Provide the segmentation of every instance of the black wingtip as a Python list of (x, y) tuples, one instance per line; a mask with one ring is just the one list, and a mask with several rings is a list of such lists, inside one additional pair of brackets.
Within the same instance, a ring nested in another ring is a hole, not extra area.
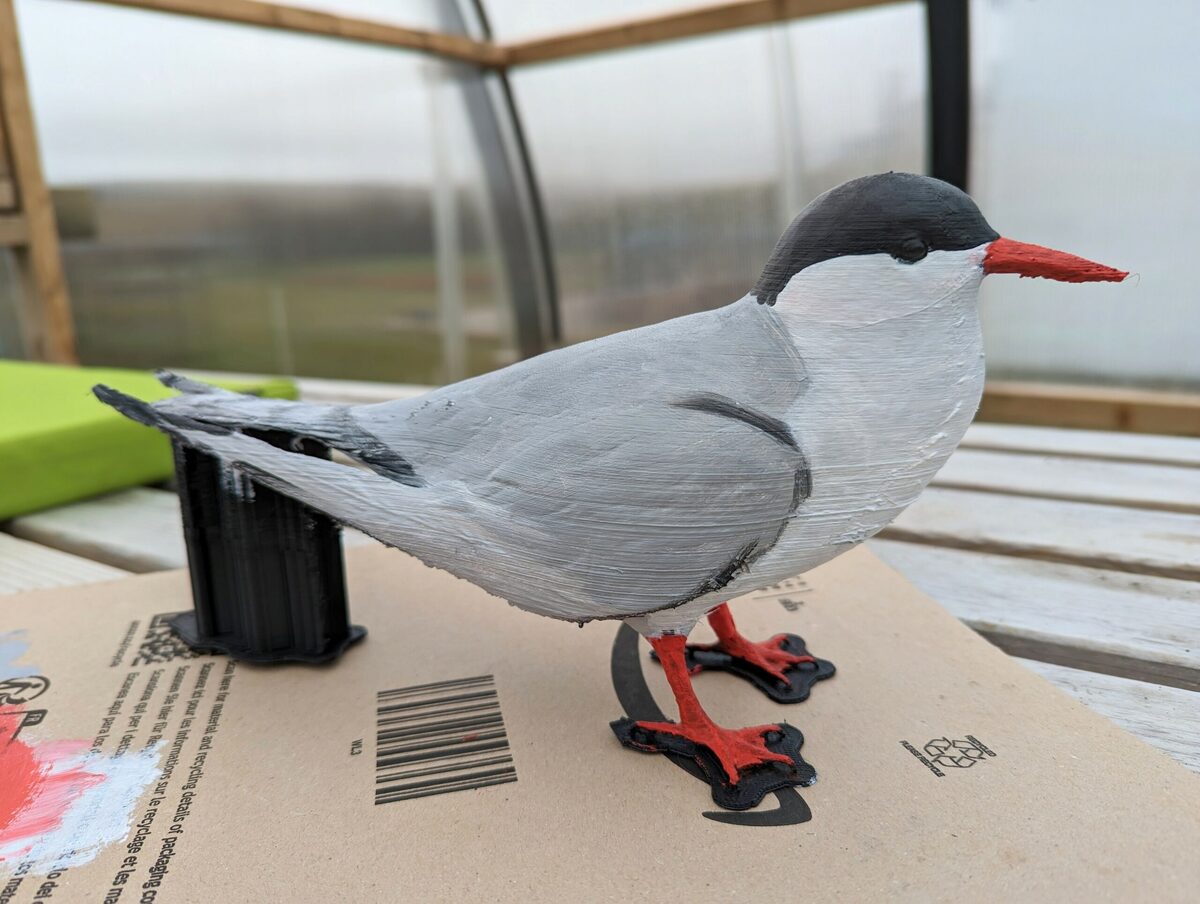
[(214, 435), (227, 435), (233, 432), (230, 428), (198, 421), (185, 416), (156, 409), (151, 404), (120, 392), (103, 384), (98, 384), (93, 387), (93, 392), (99, 400), (109, 405), (125, 416), (139, 423), (176, 435), (185, 430), (197, 431)]
[(179, 375), (165, 369), (158, 368), (154, 372), (155, 378), (162, 384), (170, 388), (174, 388), (183, 378)]
[(148, 426), (160, 428), (164, 426), (162, 418), (156, 413), (150, 404), (120, 392), (103, 384), (98, 384), (93, 387), (93, 394), (102, 402), (112, 407), (125, 416), (137, 422)]
[(185, 394), (198, 395), (220, 395), (229, 394), (227, 391), (215, 386), (180, 375), (165, 369), (158, 369), (154, 372), (157, 380), (165, 386)]

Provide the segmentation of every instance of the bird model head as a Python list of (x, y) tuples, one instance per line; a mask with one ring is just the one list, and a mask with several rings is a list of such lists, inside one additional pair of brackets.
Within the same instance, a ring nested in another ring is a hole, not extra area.
[(985, 274), (1008, 273), (1071, 282), (1124, 280), (1128, 273), (1059, 251), (1002, 237), (990, 226), (970, 196), (952, 185), (930, 177), (903, 173), (888, 173), (851, 180), (820, 195), (797, 216), (782, 236), (751, 294), (762, 304), (780, 306), (781, 313), (796, 312), (809, 322), (827, 321), (859, 326), (904, 316), (949, 296), (969, 296), (972, 301)]

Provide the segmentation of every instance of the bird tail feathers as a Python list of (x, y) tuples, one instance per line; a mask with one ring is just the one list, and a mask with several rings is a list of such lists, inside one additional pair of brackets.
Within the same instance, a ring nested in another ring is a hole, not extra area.
[(165, 371), (157, 371), (158, 379), (165, 385), (179, 391), (181, 395), (150, 403), (131, 398), (107, 387), (95, 387), (98, 398), (134, 420), (170, 432), (173, 425), (185, 424), (191, 429), (276, 430), (319, 441), (356, 459), (380, 475), (410, 486), (425, 485), (402, 456), (357, 422), (350, 407), (339, 405), (317, 404), (258, 397), (229, 391)]
[(135, 421), (164, 431), (182, 443), (216, 456), (236, 471), (246, 474), (261, 484), (298, 500), (342, 523), (355, 527), (389, 545), (396, 545), (406, 522), (404, 512), (412, 508), (412, 486), (359, 468), (281, 449), (229, 426), (190, 416), (167, 404), (178, 399), (149, 403), (104, 385), (92, 388), (98, 399)]

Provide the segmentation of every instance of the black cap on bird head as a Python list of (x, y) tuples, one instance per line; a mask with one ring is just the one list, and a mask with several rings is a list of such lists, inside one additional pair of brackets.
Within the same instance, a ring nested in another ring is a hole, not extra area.
[(916, 264), (933, 251), (961, 251), (988, 245), (980, 262), (984, 275), (1006, 273), (1068, 282), (1123, 281), (1129, 273), (1068, 253), (999, 236), (967, 194), (948, 183), (929, 177), (903, 173), (888, 173), (851, 180), (819, 196), (799, 214), (784, 233), (751, 293), (760, 303), (771, 305), (795, 274), (821, 261), (853, 255), (889, 254), (902, 264)]
[(886, 253), (905, 263), (914, 263), (935, 250), (966, 250), (991, 242), (1000, 236), (987, 222), (972, 199), (964, 192), (950, 184), (931, 177), (895, 172), (859, 178), (839, 185), (816, 198), (792, 221), (777, 245), (751, 293), (761, 302), (771, 306), (793, 275), (814, 264), (841, 256)]

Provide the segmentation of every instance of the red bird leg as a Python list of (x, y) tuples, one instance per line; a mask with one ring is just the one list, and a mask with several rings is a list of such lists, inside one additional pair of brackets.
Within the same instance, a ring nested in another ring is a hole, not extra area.
[(718, 637), (718, 643), (705, 647), (711, 650), (719, 650), (753, 665), (782, 682), (790, 683), (785, 671), (796, 665), (815, 662), (814, 656), (796, 655), (780, 648), (788, 635), (778, 634), (765, 641), (755, 642), (744, 637), (737, 629), (727, 604), (722, 604), (708, 615), (708, 621)]
[(763, 737), (769, 732), (780, 732), (779, 725), (767, 725), (738, 729), (728, 729), (715, 724), (702, 707), (694, 691), (685, 661), (686, 636), (675, 634), (648, 638), (663, 667), (679, 708), (679, 722), (638, 722), (635, 726), (647, 731), (683, 737), (711, 751), (718, 760), (731, 784), (737, 784), (740, 770), (770, 762), (793, 764), (791, 757), (769, 750)]

